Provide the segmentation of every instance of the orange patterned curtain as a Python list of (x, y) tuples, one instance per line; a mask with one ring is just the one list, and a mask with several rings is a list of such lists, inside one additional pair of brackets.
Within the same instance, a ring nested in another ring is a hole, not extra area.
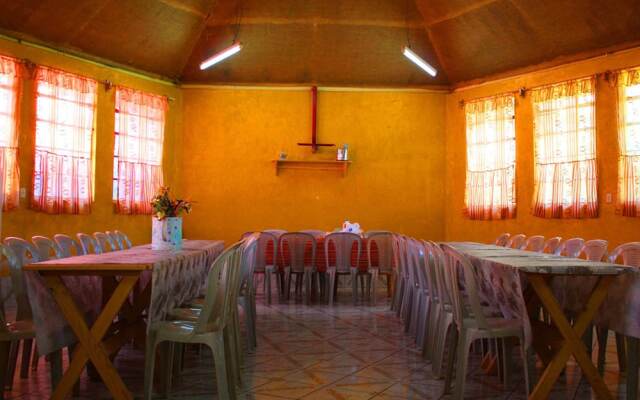
[(35, 76), (36, 94), (36, 118), (35, 159), (31, 208), (49, 213), (87, 214), (91, 212), (92, 194), (92, 149), (95, 126), (94, 120), (96, 105), (97, 82), (91, 79), (38, 65)]
[(535, 173), (533, 215), (541, 217), (550, 218), (581, 218), (598, 217), (596, 148), (595, 137), (595, 80), (590, 78), (569, 81), (536, 89), (532, 93), (534, 121), (535, 151)]
[(640, 215), (640, 69), (620, 71), (617, 78), (619, 99), (618, 104), (619, 128), (619, 159), (618, 166), (619, 170), (618, 179), (618, 208), (622, 215), (635, 217)]
[(505, 95), (465, 103), (467, 147), (467, 172), (465, 198), (466, 213), (472, 219), (488, 220), (514, 218), (516, 212), (515, 189), (515, 112), (514, 108), (515, 100), (513, 95)]
[(117, 213), (126, 214), (151, 214), (151, 208), (150, 203), (152, 198), (163, 183), (162, 160), (163, 148), (163, 136), (167, 103), (167, 98), (124, 87), (117, 87), (116, 92), (115, 144), (114, 159), (114, 191), (113, 196)]
[(4, 171), (0, 176), (0, 187), (4, 194), (3, 210), (7, 211), (16, 208), (19, 203), (19, 168), (17, 160), (19, 114), (18, 110), (20, 89), (23, 69), (22, 63), (12, 58), (0, 56), (0, 171)]

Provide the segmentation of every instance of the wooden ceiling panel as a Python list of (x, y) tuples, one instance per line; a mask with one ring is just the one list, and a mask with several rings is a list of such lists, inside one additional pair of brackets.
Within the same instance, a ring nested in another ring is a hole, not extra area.
[(636, 0), (538, 0), (483, 0), (464, 2), (460, 0), (419, 0), (418, 5), (423, 15), (428, 15), (430, 7), (438, 12), (424, 18), (441, 61), (452, 82), (461, 82), (541, 63), (564, 57), (627, 43), (637, 43), (640, 39), (640, 3)]
[(210, 0), (163, 0), (157, 1), (135, 0), (118, 1), (114, 0), (89, 0), (85, 1), (65, 0), (30, 0), (24, 1), (0, 0), (0, 7), (4, 12), (0, 13), (0, 27), (5, 31), (11, 31), (24, 38), (34, 38), (56, 46), (82, 52), (176, 79), (180, 74), (193, 45), (198, 37), (205, 19), (210, 10)]
[[(402, 56), (401, 50), (406, 41), (406, 30), (397, 28), (323, 25), (315, 27), (307, 25), (261, 25), (244, 25), (238, 38), (244, 45), (240, 53), (204, 71), (199, 71), (199, 63), (229, 45), (233, 36), (232, 30), (225, 27), (208, 27), (196, 46), (183, 74), (183, 82), (258, 83), (314, 83), (330, 85), (358, 84), (363, 85), (418, 85), (447, 83), (444, 73), (436, 79), (431, 78)], [(414, 49), (439, 68), (431, 47), (414, 45)], [(411, 35), (419, 44), (426, 40), (425, 30), (412, 30)]]
[[(226, 83), (311, 83), (343, 85), (440, 85), (467, 81), (549, 61), (554, 62), (640, 43), (640, 0), (630, 0), (305, 0), (0, 0), (0, 31), (16, 37), (44, 42), (55, 47), (106, 59), (138, 69), (189, 82)], [(198, 66), (203, 59), (229, 45), (236, 34), (245, 47), (240, 54), (204, 72), (199, 71)], [(438, 78), (429, 77), (403, 57), (400, 50), (409, 41), (415, 50), (440, 71)]]

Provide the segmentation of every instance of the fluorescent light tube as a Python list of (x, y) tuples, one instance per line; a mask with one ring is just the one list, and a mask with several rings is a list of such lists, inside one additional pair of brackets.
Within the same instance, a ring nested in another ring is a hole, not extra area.
[(225, 59), (237, 53), (241, 50), (242, 46), (240, 43), (236, 43), (231, 46), (225, 49), (211, 57), (207, 59), (200, 64), (200, 70), (204, 70)]
[(404, 46), (403, 54), (422, 69), (430, 75), (434, 77), (437, 75), (437, 70), (432, 66), (420, 57), (409, 48)]

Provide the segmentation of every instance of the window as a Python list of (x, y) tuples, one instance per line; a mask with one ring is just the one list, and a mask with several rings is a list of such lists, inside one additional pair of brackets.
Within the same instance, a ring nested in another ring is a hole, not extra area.
[(33, 185), (32, 208), (49, 213), (85, 214), (90, 212), (92, 199), (92, 155), (97, 82), (87, 78), (50, 68), (38, 66), (35, 74), (36, 110), (35, 159)]
[(13, 58), (0, 56), (0, 167), (4, 174), (0, 178), (0, 194), (3, 194), (2, 206), (5, 211), (18, 207), (19, 202), (19, 169), (17, 160), (18, 130), (19, 115), (17, 111), (20, 86), (22, 75), (22, 64)]
[(513, 218), (516, 210), (515, 193), (515, 118), (514, 107), (515, 101), (513, 95), (505, 95), (465, 103), (467, 147), (467, 173), (465, 199), (466, 213), (472, 219), (487, 220)]
[(535, 89), (532, 94), (534, 121), (535, 155), (535, 174), (533, 214), (540, 217), (553, 218), (575, 218), (598, 217), (596, 149), (595, 136), (595, 109), (594, 78), (588, 78), (566, 82)]
[(618, 76), (618, 87), (619, 99), (618, 103), (619, 117), (619, 161), (618, 166), (619, 170), (618, 179), (618, 208), (624, 216), (640, 216), (640, 68), (635, 70), (621, 71)]
[(163, 134), (167, 104), (167, 98), (123, 87), (116, 87), (114, 168), (113, 198), (117, 212), (124, 214), (151, 214), (151, 208), (150, 203), (152, 198), (163, 183), (162, 160), (163, 146)]

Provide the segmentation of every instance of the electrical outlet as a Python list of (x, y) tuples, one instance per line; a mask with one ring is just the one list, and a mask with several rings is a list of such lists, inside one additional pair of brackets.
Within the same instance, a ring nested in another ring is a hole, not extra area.
[(610, 204), (611, 202), (612, 204), (612, 193), (606, 193), (606, 203)]
[(26, 188), (22, 187), (24, 188), (20, 188), (19, 196), (23, 199), (26, 198)]

